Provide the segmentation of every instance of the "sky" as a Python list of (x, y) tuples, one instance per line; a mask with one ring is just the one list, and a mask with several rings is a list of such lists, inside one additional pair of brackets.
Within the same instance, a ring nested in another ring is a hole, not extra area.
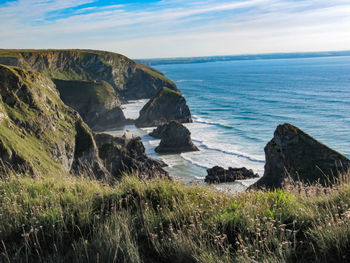
[(0, 48), (71, 48), (107, 50), (123, 54), (131, 58), (152, 58), (247, 54), (286, 52), (321, 51), (350, 50), (350, 0), (199, 0), (195, 1), (177, 0), (137, 0), (133, 1), (91, 0), (0, 0)]

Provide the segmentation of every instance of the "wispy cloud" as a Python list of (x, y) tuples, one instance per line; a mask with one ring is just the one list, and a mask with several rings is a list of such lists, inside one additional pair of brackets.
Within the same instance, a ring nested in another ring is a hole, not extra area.
[(93, 0), (20, 0), (0, 5), (0, 21), (6, 21), (6, 26), (0, 28), (0, 45), (4, 48), (88, 48), (105, 49), (123, 53), (132, 57), (198, 56), (205, 55), (248, 53), (289, 51), (349, 49), (350, 45), (350, 2), (343, 0), (238, 0), (234, 1), (222, 0), (189, 1), (179, 0), (166, 0), (134, 3), (135, 1), (125, 1), (121, 4), (101, 5), (101, 1)]

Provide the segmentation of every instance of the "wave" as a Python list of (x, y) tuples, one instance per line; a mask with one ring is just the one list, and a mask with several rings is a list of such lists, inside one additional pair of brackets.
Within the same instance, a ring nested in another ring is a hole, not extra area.
[(207, 169), (212, 167), (207, 166), (209, 165), (204, 165), (203, 163), (195, 161), (192, 159), (188, 157), (186, 157), (183, 153), (179, 155), (185, 160), (191, 163), (191, 164), (201, 168)]
[(233, 130), (235, 131), (243, 137), (248, 140), (256, 142), (260, 142), (259, 139), (252, 137), (248, 136), (241, 130), (229, 125), (218, 122), (210, 121), (204, 119), (196, 115), (191, 116), (193, 117), (194, 123), (197, 123), (210, 125), (222, 128), (228, 130)]
[(254, 157), (244, 153), (236, 152), (225, 149), (220, 148), (218, 147), (214, 147), (209, 145), (204, 142), (199, 140), (193, 139), (193, 141), (200, 143), (200, 147), (205, 149), (208, 150), (218, 151), (219, 152), (237, 157), (246, 159), (252, 162), (261, 163), (265, 163), (265, 161)]
[(196, 115), (193, 115), (194, 122), (199, 123), (205, 124), (218, 126), (225, 129), (234, 129), (234, 127), (227, 125), (217, 122), (209, 121), (201, 118)]
[(185, 80), (187, 79), (181, 79), (183, 80), (178, 80), (174, 81), (177, 83), (186, 82), (202, 82), (205, 80), (195, 79), (189, 79)]

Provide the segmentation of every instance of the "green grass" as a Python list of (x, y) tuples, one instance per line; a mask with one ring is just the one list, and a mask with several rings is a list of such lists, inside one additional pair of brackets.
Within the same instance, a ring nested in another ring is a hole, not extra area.
[(0, 261), (7, 262), (216, 262), (308, 262), (348, 262), (350, 255), (350, 183), (345, 183), (337, 188), (327, 189), (317, 186), (271, 191), (254, 190), (235, 195), (219, 192), (210, 187), (198, 185), (188, 186), (178, 182), (166, 180), (141, 181), (135, 177), (126, 176), (112, 187), (90, 179), (70, 177), (65, 175), (36, 179), (12, 175), (0, 180)]

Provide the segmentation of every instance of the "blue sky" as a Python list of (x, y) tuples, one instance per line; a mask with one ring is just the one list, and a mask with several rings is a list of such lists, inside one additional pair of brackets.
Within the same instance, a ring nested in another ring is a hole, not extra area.
[(84, 48), (108, 50), (124, 54), (132, 58), (175, 57), (221, 55), (308, 51), (350, 50), (350, 0), (206, 0), (189, 1), (181, 0), (147, 0), (125, 1), (79, 0), (0, 0), (0, 48)]

